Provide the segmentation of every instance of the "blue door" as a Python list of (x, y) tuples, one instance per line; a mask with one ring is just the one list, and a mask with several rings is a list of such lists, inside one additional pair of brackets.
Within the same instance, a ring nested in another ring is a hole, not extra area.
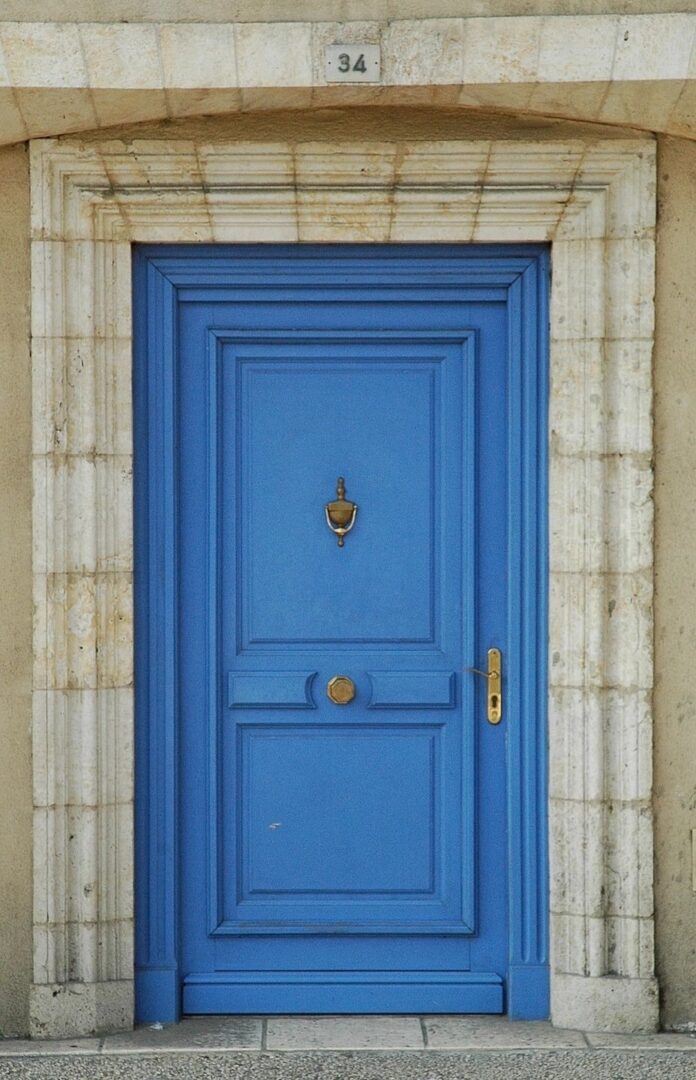
[[(167, 342), (156, 344), (170, 409), (156, 454), (151, 431), (141, 497), (155, 503), (171, 488), (171, 502), (161, 510), (171, 541), (158, 553), (149, 534), (148, 566), (172, 566), (172, 737), (169, 748), (176, 820), (162, 823), (172, 842), (168, 884), (153, 888), (176, 893), (174, 945), (183, 1013), (500, 1012), (510, 1008), (511, 964), (522, 969), (530, 957), (511, 957), (512, 923), (532, 919), (538, 943), (518, 1015), (545, 1015), (543, 830), (537, 829), (536, 884), (529, 881), (515, 805), (542, 817), (543, 763), (531, 768), (533, 789), (521, 792), (509, 771), (518, 758), (540, 750), (538, 714), (523, 724), (523, 668), (543, 662), (540, 654), (522, 659), (523, 560), (519, 561), (520, 449), (525, 421), (541, 429), (522, 388), (524, 349), (536, 349), (536, 380), (542, 367), (537, 319), (545, 278), (545, 252), (535, 249), (251, 247), (142, 252), (135, 279), (156, 292), (152, 266), (165, 267), (171, 296), (151, 299), (142, 335), (157, 333), (158, 310), (169, 305)], [(491, 646), (503, 656), (502, 722), (489, 723), (486, 679), (467, 669), (484, 667)], [(139, 817), (144, 862), (154, 850), (152, 767), (144, 793), (150, 818)], [(526, 274), (534, 284), (513, 301), (510, 288)], [(154, 920), (151, 895), (142, 901), (143, 920)], [(144, 1019), (157, 1011), (145, 990)]]

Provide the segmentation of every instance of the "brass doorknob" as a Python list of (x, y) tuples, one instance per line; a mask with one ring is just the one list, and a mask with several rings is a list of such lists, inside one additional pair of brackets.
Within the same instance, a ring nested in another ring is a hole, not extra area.
[(348, 676), (339, 675), (331, 678), (327, 685), (327, 695), (332, 702), (339, 705), (346, 705), (354, 699), (355, 695), (355, 684)]

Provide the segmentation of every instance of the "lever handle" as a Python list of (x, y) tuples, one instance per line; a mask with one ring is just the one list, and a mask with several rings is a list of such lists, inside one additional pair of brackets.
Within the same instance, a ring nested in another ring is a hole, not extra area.
[(474, 667), (467, 667), (465, 670), (483, 677), (487, 679), (487, 716), (489, 723), (495, 725), (499, 724), (502, 718), (502, 655), (500, 650), (496, 648), (489, 648), (488, 653), (488, 671), (483, 671)]

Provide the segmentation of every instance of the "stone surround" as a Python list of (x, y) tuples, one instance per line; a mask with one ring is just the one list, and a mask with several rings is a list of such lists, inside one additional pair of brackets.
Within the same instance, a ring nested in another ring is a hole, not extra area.
[(129, 1027), (132, 1022), (132, 787), (133, 699), (131, 461), (131, 242), (334, 241), (552, 242), (550, 446), (550, 687), (549, 696), (552, 1003), (554, 1024), (592, 1030), (651, 1031), (657, 1024), (657, 991), (653, 966), (651, 763), (652, 611), (652, 473), (651, 372), (654, 279), (655, 149), (651, 139), (586, 142), (482, 142), (315, 144), (36, 141), (31, 145), (35, 635), (34, 714), (35, 888), (32, 1032), (55, 1036)]
[[(381, 22), (93, 23), (0, 22), (0, 143), (146, 121), (241, 111), (363, 105), (401, 105), (473, 109), (488, 108), (598, 122), (696, 138), (696, 14), (395, 19)], [(324, 76), (324, 45), (356, 41), (382, 44), (382, 73), (379, 85), (327, 85)]]

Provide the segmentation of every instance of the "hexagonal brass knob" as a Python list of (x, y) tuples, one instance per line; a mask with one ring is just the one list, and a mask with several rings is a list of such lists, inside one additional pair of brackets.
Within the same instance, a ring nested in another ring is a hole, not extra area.
[(354, 699), (355, 695), (355, 685), (349, 677), (340, 675), (331, 678), (327, 685), (327, 695), (332, 702), (339, 705), (346, 705)]

